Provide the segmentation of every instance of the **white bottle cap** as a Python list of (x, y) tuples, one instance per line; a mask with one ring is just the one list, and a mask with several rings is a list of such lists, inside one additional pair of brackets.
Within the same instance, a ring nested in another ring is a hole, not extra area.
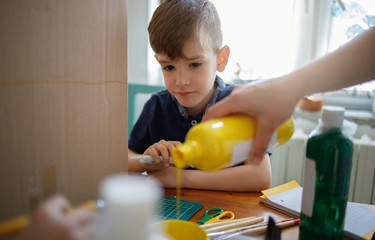
[(322, 111), (322, 117), (321, 115), (322, 121), (322, 125), (323, 129), (334, 128), (342, 128), (343, 124), (345, 109), (346, 108), (335, 106), (323, 106)]
[(126, 206), (142, 204), (148, 204), (156, 202), (159, 198), (161, 194), (161, 190), (159, 185), (154, 179), (139, 175), (118, 174), (120, 175), (114, 175), (107, 178), (101, 183), (100, 188), (100, 192), (106, 203), (110, 205), (115, 205)]

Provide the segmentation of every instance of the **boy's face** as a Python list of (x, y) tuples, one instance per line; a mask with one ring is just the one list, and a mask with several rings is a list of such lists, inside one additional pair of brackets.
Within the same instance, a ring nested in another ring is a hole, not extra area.
[(184, 58), (178, 58), (173, 61), (166, 55), (162, 53), (155, 54), (155, 56), (161, 66), (166, 87), (170, 93), (174, 95), (180, 104), (186, 108), (189, 114), (193, 116), (203, 111), (206, 106), (210, 101), (215, 90), (214, 83), (216, 72), (218, 65), (218, 56), (210, 49), (204, 49), (201, 45), (198, 40), (194, 38), (186, 42), (182, 51)]

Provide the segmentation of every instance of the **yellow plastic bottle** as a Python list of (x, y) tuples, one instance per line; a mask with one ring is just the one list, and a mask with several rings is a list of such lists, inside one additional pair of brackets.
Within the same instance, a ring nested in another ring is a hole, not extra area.
[[(175, 166), (180, 169), (190, 165), (198, 169), (205, 171), (213, 171), (243, 162), (248, 159), (251, 148), (252, 140), (255, 134), (256, 126), (256, 122), (250, 117), (242, 115), (235, 115), (199, 123), (190, 129), (187, 135), (184, 143), (176, 147), (172, 152), (172, 156)], [(294, 130), (294, 123), (292, 118), (290, 118), (280, 126), (272, 137), (269, 148), (278, 145), (285, 143), (292, 137)]]

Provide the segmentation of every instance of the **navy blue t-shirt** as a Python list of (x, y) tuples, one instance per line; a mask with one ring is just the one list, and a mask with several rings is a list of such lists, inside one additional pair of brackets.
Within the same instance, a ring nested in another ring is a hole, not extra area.
[[(163, 139), (167, 141), (178, 141), (183, 142), (185, 141), (185, 137), (190, 128), (200, 122), (203, 116), (203, 112), (193, 117), (189, 116), (186, 109), (178, 103), (175, 97), (166, 90), (161, 90), (160, 92), (154, 93), (146, 103), (139, 118), (133, 128), (128, 143), (128, 147), (133, 151), (141, 154), (151, 145)], [(234, 87), (232, 84), (225, 84), (220, 77), (216, 76), (215, 82), (217, 87), (211, 100), (208, 107), (214, 104), (230, 94)]]

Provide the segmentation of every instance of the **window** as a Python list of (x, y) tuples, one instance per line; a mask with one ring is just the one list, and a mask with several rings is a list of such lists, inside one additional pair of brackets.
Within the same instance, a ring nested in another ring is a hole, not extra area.
[[(223, 75), (225, 80), (233, 80), (237, 82), (266, 79), (286, 74), (338, 48), (375, 24), (375, 0), (330, 0), (308, 0), (304, 1), (296, 0), (267, 0), (263, 1), (251, 0), (211, 0), (215, 5), (221, 18), (224, 43), (229, 45), (231, 49), (230, 63)], [(372, 91), (375, 90), (375, 81), (324, 94), (323, 97), (325, 104), (343, 106), (349, 109), (371, 111), (374, 95)]]
[(294, 60), (294, 51), (293, 44), (295, 35), (293, 29), (295, 10), (294, 0), (269, 0), (265, 1), (253, 0), (211, 0), (214, 4), (220, 16), (222, 26), (223, 38), (223, 43), (228, 45), (231, 50), (228, 66), (224, 73), (220, 73), (225, 81), (236, 80), (255, 80), (269, 78), (281, 75), (292, 71)]
[[(334, 1), (305, 1), (285, 0), (281, 1), (275, 0), (260, 1), (254, 0), (211, 0), (215, 5), (221, 18), (224, 43), (229, 45), (231, 49), (230, 63), (225, 73), (225, 79), (237, 78), (247, 80), (265, 79), (285, 74), (327, 53), (336, 49), (370, 27), (375, 24), (375, 0), (360, 0), (352, 1), (348, 0)], [(302, 53), (310, 48), (310, 52)], [(357, 85), (357, 89), (364, 88)]]
[[(229, 45), (231, 52), (229, 63), (225, 71), (219, 75), (227, 82), (236, 82), (266, 79), (286, 74), (336, 49), (371, 26), (375, 24), (375, 0), (308, 0), (304, 1), (298, 0), (266, 0), (262, 1), (256, 0), (211, 0), (216, 7), (221, 19), (223, 35), (223, 43)], [(153, 51), (149, 47), (148, 54), (148, 80), (154, 84), (163, 84), (160, 68), (153, 56)], [(375, 82), (349, 88), (351, 89), (372, 91), (375, 87)], [(158, 4), (159, 0), (149, 0), (150, 11), (149, 20)]]
[[(358, 35), (375, 25), (375, 0), (357, 0), (353, 1), (349, 0), (342, 0), (340, 1), (335, 1), (332, 6), (332, 10), (331, 12), (332, 16), (331, 33), (329, 40), (329, 44), (328, 51), (332, 51), (338, 48), (349, 41), (353, 38)], [(347, 88), (347, 90), (360, 91), (372, 91), (375, 87), (375, 82), (373, 81), (367, 83), (361, 84), (353, 87)]]

